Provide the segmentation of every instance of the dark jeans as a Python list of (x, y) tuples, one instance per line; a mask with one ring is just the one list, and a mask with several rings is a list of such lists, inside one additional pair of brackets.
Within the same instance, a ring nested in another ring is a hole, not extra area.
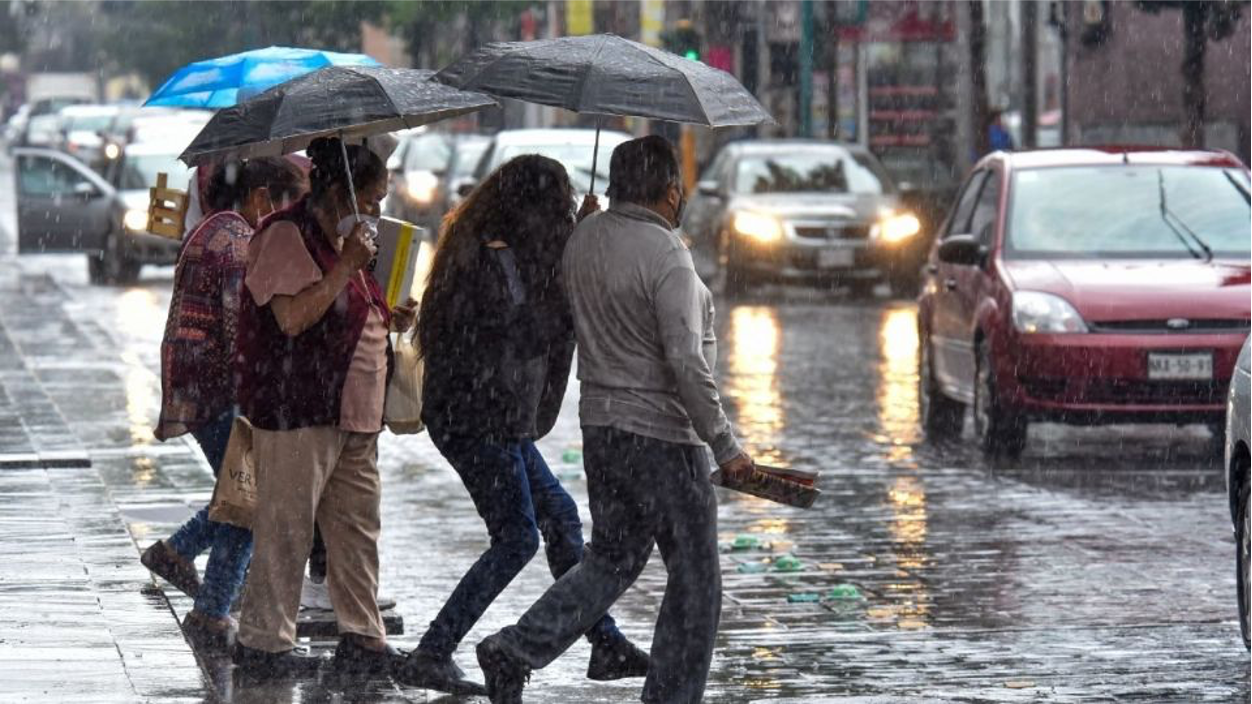
[[(205, 506), (175, 532), (168, 540), (171, 547), (184, 558), (193, 559), (206, 549), (211, 549), (200, 590), (195, 602), (195, 609), (211, 617), (224, 617), (243, 582), (252, 552), (252, 531), (228, 524), (211, 521), (208, 517), (208, 506)], [(221, 467), (235, 414), (232, 410), (192, 432), (216, 477)]]
[(500, 632), (501, 646), (513, 657), (538, 670), (560, 655), (633, 584), (646, 564), (655, 541), (669, 574), (651, 646), (651, 664), (643, 690), (643, 701), (691, 704), (702, 700), (720, 614), (721, 594), (715, 495), (709, 480), (707, 451), (702, 447), (674, 444), (606, 427), (583, 427), (584, 454), (594, 531), (581, 563), (562, 576), (518, 621)]
[[(419, 648), (438, 656), (450, 656), (488, 607), (535, 555), (542, 534), (550, 570), (557, 579), (575, 566), (583, 556), (582, 527), (575, 502), (552, 473), (532, 441), (522, 440), (493, 444), (475, 440), (452, 438), (432, 431), (432, 441), (459, 474), (489, 532), (490, 546), (464, 575), (420, 641)], [(592, 641), (623, 638), (605, 608), (581, 630)]]

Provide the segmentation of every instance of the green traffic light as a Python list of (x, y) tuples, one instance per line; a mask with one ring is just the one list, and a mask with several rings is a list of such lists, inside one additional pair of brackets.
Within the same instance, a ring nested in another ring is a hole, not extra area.
[(699, 60), (699, 55), (698, 51), (694, 50), (687, 50), (684, 55), (685, 58), (690, 60), (697, 61)]

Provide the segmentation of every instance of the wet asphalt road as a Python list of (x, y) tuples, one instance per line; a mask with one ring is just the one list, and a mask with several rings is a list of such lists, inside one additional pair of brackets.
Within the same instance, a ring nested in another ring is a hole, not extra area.
[[(972, 438), (945, 449), (926, 445), (917, 422), (915, 308), (909, 301), (850, 301), (843, 295), (772, 289), (748, 300), (719, 302), (720, 377), (727, 405), (752, 453), (763, 461), (822, 471), (823, 498), (808, 512), (721, 493), (725, 605), (708, 701), (1014, 701), (1249, 701), (1249, 659), (1239, 640), (1234, 601), (1234, 549), (1218, 458), (1203, 427), (1146, 426), (1081, 429), (1037, 425), (1020, 462), (988, 465), (972, 447)], [(131, 534), (142, 543), (169, 533), (189, 505), (204, 500), (212, 484), (205, 470), (167, 463), (149, 431), (159, 403), (157, 353), (173, 270), (149, 269), (136, 287), (90, 287), (82, 257), (23, 257), (23, 269), (50, 272), (70, 296), (64, 308), (81, 329), (110, 338), (108, 359), (94, 361), (90, 420), (80, 422), (90, 446), (109, 446), (117, 460), (97, 465), (114, 496), (145, 508), (124, 511)], [(485, 543), (485, 533), (457, 479), (425, 437), (384, 437), (380, 445), (384, 484), (383, 591), (396, 598), (409, 630), (397, 643), (410, 646)], [(382, 683), (346, 692), (327, 682), (280, 683), (257, 689), (233, 684), (223, 662), (207, 661), (215, 696), (232, 701), (429, 701), (436, 695)], [(581, 643), (530, 682), (528, 702), (635, 701), (639, 682), (593, 684), (582, 679), (588, 648)], [(472, 643), (515, 618), (551, 581), (540, 555), (511, 586), (461, 647), (457, 659), (474, 675)], [(540, 448), (586, 512), (573, 384), (557, 428)], [(646, 645), (666, 574), (657, 558), (614, 611), (626, 633)], [(783, 554), (798, 558), (797, 570), (787, 572)]]

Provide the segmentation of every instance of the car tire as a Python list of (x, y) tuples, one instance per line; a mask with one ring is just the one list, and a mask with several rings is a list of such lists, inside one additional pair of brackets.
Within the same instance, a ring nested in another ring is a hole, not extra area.
[(1235, 529), (1236, 535), (1236, 569), (1237, 599), (1241, 633), (1245, 648), (1252, 650), (1252, 642), (1250, 642), (1250, 625), (1249, 621), (1250, 599), (1249, 589), (1252, 578), (1249, 574), (1249, 567), (1252, 562), (1250, 542), (1252, 538), (1252, 513), (1249, 509), (1249, 474), (1245, 465), (1237, 498)]
[(738, 259), (729, 246), (728, 237), (724, 234), (722, 238), (723, 244), (718, 257), (721, 293), (728, 297), (741, 297), (751, 293), (760, 284), (756, 274), (746, 267), (739, 263)]
[(1025, 446), (1027, 434), (1027, 421), (1002, 406), (998, 397), (994, 371), (991, 364), (990, 344), (981, 340), (976, 347), (976, 362), (974, 416), (975, 433), (985, 455), (1013, 459), (1020, 457)]
[(122, 250), (121, 242), (115, 233), (110, 232), (105, 238), (103, 250), (98, 254), (88, 254), (88, 261), (89, 280), (94, 284), (124, 285), (133, 283), (137, 280), (142, 265), (127, 258)]
[(920, 341), (918, 359), (918, 393), (919, 413), (926, 438), (933, 441), (958, 438), (963, 430), (965, 405), (945, 395), (940, 388), (933, 374), (933, 356), (929, 339), (924, 335), (920, 335)]

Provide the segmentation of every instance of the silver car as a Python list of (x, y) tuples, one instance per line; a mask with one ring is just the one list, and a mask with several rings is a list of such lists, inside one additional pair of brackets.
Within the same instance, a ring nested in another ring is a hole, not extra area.
[(1250, 389), (1250, 361), (1252, 336), (1243, 345), (1229, 389), (1225, 449), (1225, 459), (1227, 491), (1236, 540), (1236, 563), (1237, 599), (1242, 635), (1245, 647), (1249, 647), (1249, 593), (1250, 583), (1249, 566), (1252, 562), (1250, 551), (1250, 538), (1252, 530), (1249, 502), (1250, 434), (1252, 393)]

